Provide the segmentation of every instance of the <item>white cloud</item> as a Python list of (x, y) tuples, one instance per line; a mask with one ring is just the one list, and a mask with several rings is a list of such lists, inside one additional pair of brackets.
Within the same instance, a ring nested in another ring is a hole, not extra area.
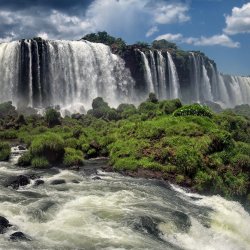
[(159, 24), (160, 24), (181, 23), (190, 20), (190, 16), (186, 13), (190, 10), (189, 9), (188, 5), (181, 3), (172, 3), (164, 2), (166, 3), (161, 2), (163, 3), (158, 3), (156, 8), (155, 9), (153, 14), (154, 16), (155, 22)]
[(218, 46), (222, 46), (232, 48), (238, 48), (240, 47), (240, 43), (238, 42), (234, 42), (231, 38), (224, 34), (216, 35), (209, 37), (202, 36), (198, 38), (194, 37), (185, 37), (181, 34), (180, 33), (176, 34), (166, 33), (168, 34), (161, 35), (156, 38), (156, 40), (164, 39), (169, 41), (183, 43), (189, 44), (197, 46), (213, 46), (217, 45)]
[(146, 37), (150, 37), (151, 36), (160, 30), (158, 28), (157, 26), (154, 26), (150, 28), (146, 34)]
[(224, 30), (224, 32), (230, 35), (233, 35), (241, 33), (250, 33), (250, 3), (246, 3), (248, 4), (244, 4), (241, 8), (235, 7), (232, 10), (232, 15), (227, 15), (226, 18), (226, 27)]
[(41, 38), (46, 40), (47, 39), (49, 38), (48, 34), (45, 32), (41, 32), (39, 33), (35, 36), (40, 37), (41, 37)]
[(156, 38), (156, 40), (160, 40), (164, 39), (169, 41), (173, 41), (178, 42), (176, 41), (181, 41), (183, 38), (182, 34), (178, 33), (179, 34), (175, 34), (167, 33), (168, 34), (161, 35)]
[[(188, 15), (189, 6), (179, 1), (151, 0), (94, 0), (82, 14), (78, 12), (63, 12), (58, 10), (48, 9), (40, 9), (33, 7), (16, 10), (0, 10), (0, 39), (13, 39), (28, 38), (39, 35), (45, 38), (56, 39), (79, 39), (87, 33), (106, 30), (110, 33), (117, 34), (122, 34), (133, 39), (137, 36), (139, 38), (145, 31), (147, 38), (158, 31), (158, 25), (174, 23), (180, 23), (188, 21), (190, 18)], [(13, 37), (8, 34), (11, 32), (15, 34)]]

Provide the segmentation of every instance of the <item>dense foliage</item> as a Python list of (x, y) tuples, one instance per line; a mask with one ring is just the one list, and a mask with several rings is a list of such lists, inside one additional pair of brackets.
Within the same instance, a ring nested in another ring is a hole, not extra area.
[[(85, 115), (75, 114), (70, 117), (58, 118), (62, 124), (51, 126), (48, 121), (48, 116), (24, 116), (21, 125), (4, 130), (6, 121), (2, 120), (2, 131), (0, 131), (0, 137), (6, 141), (18, 140), (29, 147), (29, 151), (19, 159), (19, 166), (49, 167), (55, 164), (67, 167), (83, 165), (83, 159), (102, 156), (109, 157), (110, 164), (115, 171), (121, 171), (130, 175), (160, 178), (192, 188), (193, 190), (212, 194), (220, 194), (227, 197), (246, 200), (250, 193), (249, 177), (250, 173), (250, 119), (246, 116), (241, 116), (231, 111), (226, 111), (219, 114), (213, 113), (208, 107), (197, 104), (183, 106), (179, 99), (173, 100), (158, 100), (154, 94), (150, 94), (149, 98), (137, 107), (131, 104), (122, 104), (116, 109), (112, 108), (100, 97), (93, 101), (92, 109)], [(9, 143), (0, 143), (0, 156), (5, 155), (1, 160), (7, 160), (10, 152)], [(50, 113), (57, 114), (52, 109)]]

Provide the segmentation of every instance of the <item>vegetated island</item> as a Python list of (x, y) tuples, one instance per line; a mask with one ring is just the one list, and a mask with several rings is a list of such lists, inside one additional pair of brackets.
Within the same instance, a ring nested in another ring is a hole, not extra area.
[(148, 99), (136, 107), (132, 104), (122, 104), (116, 109), (112, 108), (100, 97), (93, 100), (92, 109), (85, 114), (75, 114), (62, 118), (58, 110), (51, 108), (47, 109), (44, 116), (38, 115), (35, 110), (28, 108), (16, 110), (12, 103), (8, 102), (0, 104), (0, 161), (8, 161), (12, 145), (25, 145), (29, 150), (18, 159), (18, 167), (49, 168), (53, 166), (57, 166), (76, 170), (79, 167), (84, 165), (84, 159), (100, 157), (108, 157), (110, 165), (104, 169), (108, 171), (114, 171), (134, 177), (155, 178), (168, 181), (204, 194), (218, 194), (230, 199), (238, 200), (246, 207), (250, 208), (250, 184), (249, 180), (250, 162), (250, 126), (249, 105), (241, 105), (232, 110), (225, 110), (219, 113), (215, 113), (205, 106), (199, 104), (183, 105), (179, 99), (173, 100), (158, 100), (152, 92)]

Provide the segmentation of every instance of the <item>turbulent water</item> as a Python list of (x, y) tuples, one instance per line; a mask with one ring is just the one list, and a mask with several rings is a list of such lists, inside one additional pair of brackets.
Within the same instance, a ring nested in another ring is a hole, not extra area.
[[(103, 165), (103, 161), (90, 162), (78, 172), (53, 168), (49, 171), (39, 171), (35, 173), (46, 183), (36, 187), (33, 182), (27, 186), (15, 190), (2, 186), (8, 177), (23, 174), (31, 173), (31, 170), (24, 170), (14, 166), (15, 158), (10, 163), (0, 163), (0, 215), (6, 217), (13, 226), (4, 234), (0, 236), (0, 249), (51, 249), (55, 250), (70, 249), (133, 249), (138, 250), (142, 249), (159, 250), (163, 249), (222, 250), (245, 250), (250, 249), (250, 234), (249, 230), (250, 216), (239, 203), (228, 201), (218, 196), (207, 197), (189, 193), (179, 188), (159, 181), (138, 179), (134, 179), (116, 174), (102, 172), (98, 169), (96, 175), (93, 170)], [(33, 240), (26, 242), (13, 242), (8, 239), (10, 234), (17, 230), (23, 232)], [(59, 185), (50, 185), (54, 179), (64, 179), (67, 183)], [(102, 179), (92, 180), (97, 175)]]
[[(250, 77), (246, 77), (223, 75), (218, 72), (215, 64), (200, 53), (192, 52), (186, 57), (184, 65), (175, 53), (159, 50), (145, 50), (141, 51), (137, 49), (131, 56), (136, 58), (123, 59), (119, 56), (111, 52), (111, 48), (103, 44), (84, 41), (53, 41), (37, 39), (0, 43), (0, 102), (11, 100), (15, 106), (28, 106), (36, 108), (42, 108), (59, 105), (62, 110), (68, 110), (72, 112), (83, 112), (91, 107), (92, 100), (99, 96), (103, 97), (110, 105), (115, 107), (122, 103), (138, 103), (146, 98), (150, 92), (155, 92), (159, 99), (169, 99), (180, 98), (184, 103), (199, 102), (203, 103), (207, 101), (219, 103), (222, 107), (231, 107), (242, 104), (250, 103)], [(136, 61), (135, 65), (131, 66), (129, 61)], [(134, 79), (131, 74), (137, 66), (137, 72), (133, 73)], [(137, 52), (141, 60), (137, 61)], [(135, 77), (140, 75), (139, 80)]]

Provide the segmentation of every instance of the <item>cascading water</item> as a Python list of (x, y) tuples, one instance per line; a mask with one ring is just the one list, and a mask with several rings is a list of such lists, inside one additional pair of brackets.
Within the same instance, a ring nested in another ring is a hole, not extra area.
[[(112, 107), (124, 102), (137, 103), (142, 100), (151, 92), (155, 92), (159, 99), (166, 99), (179, 98), (186, 103), (211, 101), (217, 103), (224, 107), (231, 107), (241, 104), (250, 104), (250, 77), (246, 77), (222, 75), (218, 72), (214, 63), (199, 52), (191, 52), (182, 66), (177, 63), (182, 62), (177, 57), (173, 59), (170, 53), (166, 50), (149, 50), (145, 52), (139, 51), (143, 70), (139, 67), (135, 72), (139, 58), (124, 58), (112, 53), (108, 46), (98, 43), (92, 43), (85, 41), (48, 41), (40, 39), (34, 39), (0, 44), (0, 103), (11, 100), (15, 106), (29, 106), (37, 108), (59, 105), (62, 110), (66, 109), (72, 112), (82, 112), (91, 107), (92, 100), (98, 96), (103, 97)], [(135, 80), (131, 77), (132, 72)], [(134, 59), (135, 64), (131, 63)]]
[(156, 62), (155, 61), (154, 52), (150, 50), (150, 65), (152, 73), (152, 77), (154, 88), (156, 92), (156, 93), (158, 97), (160, 93), (159, 89), (159, 86), (157, 74)]
[(147, 57), (144, 52), (143, 52), (139, 50), (140, 53), (142, 57), (144, 65), (145, 78), (146, 80), (148, 93), (153, 92), (155, 92), (154, 88), (153, 79), (150, 66), (149, 67), (149, 62)]
[(203, 100), (208, 101), (213, 101), (212, 88), (211, 90), (210, 80), (208, 76), (207, 70), (204, 64), (204, 62), (202, 59), (202, 83), (201, 81), (202, 85), (201, 92), (203, 99)]
[(4, 102), (6, 101), (13, 100), (13, 101), (15, 105), (17, 104), (16, 99), (17, 92), (17, 88), (19, 81), (19, 44), (18, 42), (12, 42), (10, 43), (4, 43), (0, 44), (0, 98), (0, 102)]
[(200, 61), (200, 57), (195, 55), (193, 52), (190, 53), (191, 55), (193, 67), (193, 70), (191, 78), (192, 84), (192, 89), (195, 96), (194, 97), (194, 101), (200, 102), (200, 87), (201, 71), (200, 67), (201, 67)]
[(164, 57), (163, 56), (161, 51), (157, 51), (157, 67), (159, 79), (159, 97), (162, 99), (166, 99), (168, 97), (167, 94), (167, 90), (166, 73), (166, 61)]
[[(67, 108), (72, 111), (79, 104), (89, 109), (93, 99), (98, 96), (104, 97), (112, 106), (116, 106), (122, 102), (133, 102), (133, 95), (134, 81), (131, 76), (129, 70), (125, 68), (125, 63), (119, 56), (112, 54), (110, 48), (106, 45), (84, 41), (55, 41), (25, 40), (18, 42), (0, 44), (0, 69), (1, 75), (0, 84), (3, 90), (0, 99), (1, 102), (11, 100), (16, 104), (20, 102), (33, 107), (45, 107), (51, 105), (59, 105), (63, 108)], [(21, 59), (21, 67), (19, 71), (19, 62)]]
[(171, 99), (175, 99), (180, 97), (180, 91), (179, 80), (176, 68), (171, 55), (168, 51), (167, 53), (168, 59), (169, 77), (169, 83), (170, 97)]

